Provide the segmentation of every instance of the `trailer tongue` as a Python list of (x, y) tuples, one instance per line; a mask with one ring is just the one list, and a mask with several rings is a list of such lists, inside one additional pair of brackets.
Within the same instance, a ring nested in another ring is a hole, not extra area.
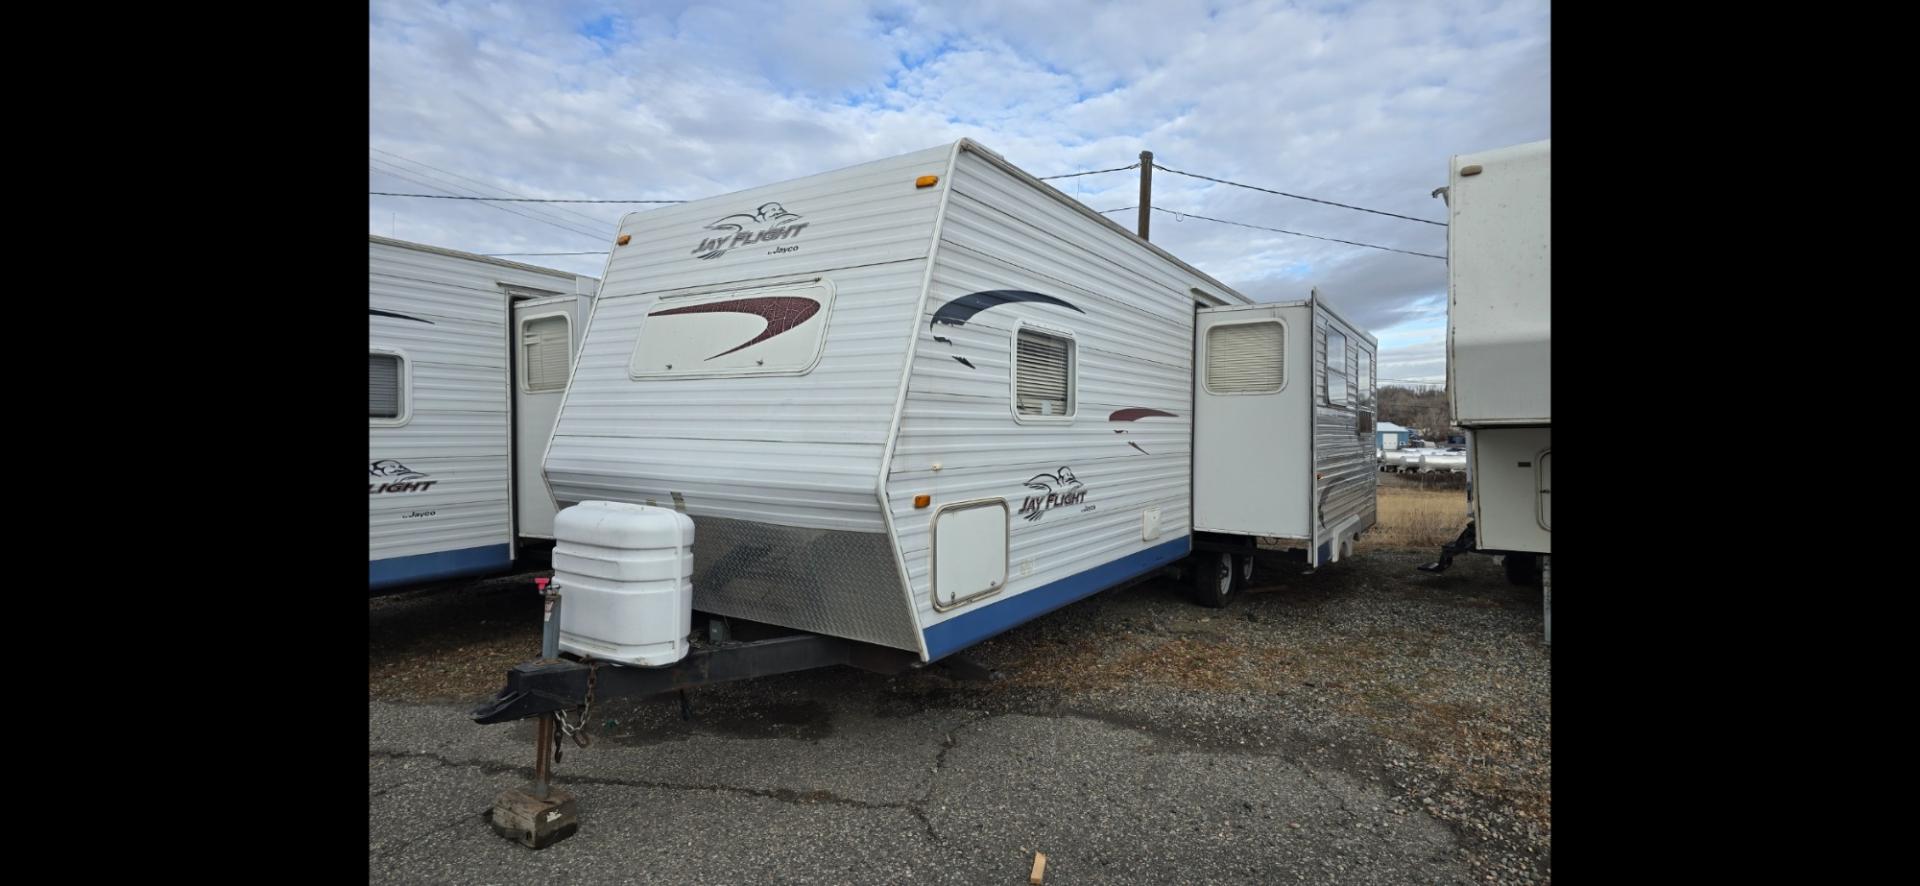
[[(882, 674), (896, 674), (915, 664), (917, 657), (908, 652), (815, 634), (801, 633), (695, 649), (670, 666), (649, 667), (562, 658), (550, 654), (559, 637), (559, 619), (552, 616), (563, 610), (561, 589), (547, 587), (549, 606), (543, 641), (548, 653), (543, 658), (517, 665), (507, 673), (507, 684), (494, 698), (469, 714), (477, 724), (495, 724), (530, 718), (538, 718), (533, 781), (528, 787), (504, 790), (496, 799), (490, 820), (497, 833), (538, 850), (571, 836), (579, 827), (573, 795), (551, 785), (551, 767), (562, 759), (562, 735), (584, 749), (588, 744), (587, 730), (593, 705), (600, 700), (650, 696), (712, 684), (844, 664)], [(685, 694), (681, 694), (683, 715), (687, 713)], [(567, 712), (579, 710), (577, 721)]]
[(817, 634), (796, 633), (772, 638), (696, 649), (678, 663), (663, 667), (640, 667), (559, 658), (520, 663), (508, 671), (506, 685), (494, 698), (469, 714), (477, 724), (494, 724), (589, 707), (596, 700), (649, 696), (714, 684), (844, 664), (879, 674), (898, 674), (917, 661), (911, 653)]
[[(721, 641), (693, 649), (692, 583), (694, 524), (686, 515), (666, 508), (596, 501), (566, 509), (556, 517), (555, 578), (537, 580), (545, 599), (541, 658), (510, 669), (506, 686), (469, 716), (480, 725), (538, 717), (533, 784), (505, 791), (496, 798), (491, 821), (497, 832), (532, 848), (544, 848), (573, 834), (578, 824), (572, 794), (551, 787), (551, 765), (561, 759), (560, 734), (586, 748), (589, 719), (595, 700), (648, 696), (711, 684), (836, 665), (849, 665), (885, 674), (898, 673), (919, 660), (914, 653), (805, 631), (734, 642), (731, 631), (708, 625), (705, 634)], [(577, 722), (566, 713), (578, 709)]]

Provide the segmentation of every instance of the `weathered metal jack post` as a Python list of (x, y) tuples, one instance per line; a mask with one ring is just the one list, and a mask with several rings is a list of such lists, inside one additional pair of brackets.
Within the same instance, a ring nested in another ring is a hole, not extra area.
[[(552, 845), (572, 835), (578, 828), (576, 800), (571, 793), (551, 786), (551, 765), (557, 753), (556, 728), (557, 711), (538, 716), (534, 781), (529, 787), (505, 790), (496, 798), (491, 815), (492, 826), (499, 834), (536, 850)], [(540, 578), (535, 581), (545, 598), (541, 661), (558, 660), (561, 596), (548, 578)]]
[[(595, 699), (650, 697), (713, 684), (842, 665), (885, 675), (899, 674), (916, 664), (914, 653), (816, 634), (755, 626), (754, 634), (773, 633), (761, 639), (729, 639), (725, 645), (694, 649), (676, 664), (656, 667), (634, 667), (599, 661), (577, 661), (558, 657), (559, 596), (549, 592), (543, 659), (520, 664), (508, 671), (506, 687), (469, 715), (478, 724), (495, 724), (531, 718), (538, 721), (535, 777), (532, 786), (505, 791), (496, 799), (492, 823), (500, 834), (537, 850), (561, 841), (579, 828), (574, 796), (550, 785), (550, 764), (556, 759), (562, 731), (573, 737), (578, 746), (586, 747), (585, 727)], [(578, 729), (561, 717), (576, 707), (582, 710)]]

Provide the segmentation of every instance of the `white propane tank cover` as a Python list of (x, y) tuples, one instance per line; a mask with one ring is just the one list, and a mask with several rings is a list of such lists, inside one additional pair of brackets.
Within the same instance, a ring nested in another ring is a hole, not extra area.
[(560, 645), (562, 651), (630, 665), (663, 666), (680, 661), (688, 652), (691, 617), (694, 523), (688, 515), (666, 508), (605, 501), (588, 501), (561, 511), (555, 516), (554, 581), (562, 595)]

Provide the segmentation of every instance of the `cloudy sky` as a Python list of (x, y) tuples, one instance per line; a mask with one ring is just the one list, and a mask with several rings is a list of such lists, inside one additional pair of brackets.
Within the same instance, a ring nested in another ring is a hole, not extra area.
[[(1146, 149), (1165, 167), (1424, 219), (1445, 220), (1445, 206), (1429, 192), (1446, 183), (1448, 156), (1550, 137), (1550, 12), (1548, 2), (1203, 2), (1199, 0), (887, 2), (846, 0), (517, 4), (372, 0), (370, 20), (370, 191), (594, 199), (695, 199), (807, 175), (972, 137), (1037, 176), (1130, 165)], [(1258, 300), (1298, 297), (1313, 287), (1382, 340), (1381, 378), (1442, 380), (1446, 267), (1438, 260), (1155, 213), (1152, 241)], [(604, 251), (622, 213), (646, 206), (511, 204), (369, 196), (369, 232), (482, 254)], [(1154, 205), (1169, 210), (1436, 255), (1446, 254), (1445, 228), (1155, 172)], [(1053, 181), (1098, 211), (1137, 204), (1137, 170)], [(512, 256), (517, 260), (599, 276), (605, 255)], [(1132, 228), (1134, 211), (1108, 215)]]

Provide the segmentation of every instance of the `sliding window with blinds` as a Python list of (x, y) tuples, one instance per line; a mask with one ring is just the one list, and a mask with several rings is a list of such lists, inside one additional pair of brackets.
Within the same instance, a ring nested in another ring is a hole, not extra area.
[(1254, 322), (1216, 325), (1208, 330), (1206, 345), (1206, 388), (1217, 394), (1249, 394), (1272, 393), (1281, 390), (1285, 383), (1285, 326), (1277, 321)]
[(1015, 369), (1015, 403), (1017, 416), (1070, 418), (1075, 408), (1072, 388), (1074, 346), (1073, 339), (1023, 327), (1018, 330)]
[(369, 356), (369, 419), (386, 420), (398, 419), (402, 414), (403, 402), (402, 381), (404, 377), (401, 357), (395, 354), (372, 352)]
[(568, 316), (555, 314), (526, 320), (521, 325), (522, 357), (525, 389), (531, 393), (562, 391), (567, 383), (570, 365), (570, 332)]

